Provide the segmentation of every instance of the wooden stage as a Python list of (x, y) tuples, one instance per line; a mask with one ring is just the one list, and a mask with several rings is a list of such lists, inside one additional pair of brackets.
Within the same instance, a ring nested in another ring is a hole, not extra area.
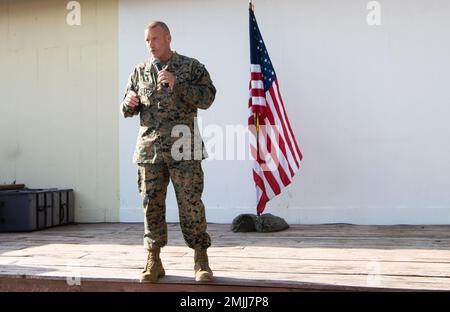
[(137, 277), (145, 262), (146, 255), (142, 245), (143, 224), (77, 224), (28, 233), (0, 233), (0, 291), (256, 291), (357, 291), (450, 290), (450, 226), (361, 226), (341, 224), (327, 225), (295, 225), (285, 231), (274, 233), (232, 233), (228, 224), (208, 224), (208, 230), (214, 243), (209, 250), (210, 264), (215, 274), (215, 282), (199, 284), (193, 281), (193, 251), (185, 246), (178, 224), (169, 224), (169, 245), (162, 249), (161, 255), (167, 276), (154, 284), (139, 284)]

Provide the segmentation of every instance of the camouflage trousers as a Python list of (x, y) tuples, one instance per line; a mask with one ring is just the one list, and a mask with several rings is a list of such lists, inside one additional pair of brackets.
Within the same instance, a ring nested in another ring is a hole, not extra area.
[(184, 239), (186, 243), (190, 248), (197, 249), (197, 248), (206, 249), (211, 245), (211, 241), (210, 237), (206, 231), (207, 227), (205, 215), (205, 208), (201, 198), (203, 190), (203, 173), (200, 161), (188, 160), (151, 164), (142, 164), (138, 165), (138, 184), (140, 193), (143, 201), (145, 230), (144, 235), (144, 246), (148, 249), (152, 249), (155, 245), (163, 248), (167, 243), (167, 226), (165, 218), (166, 208), (166, 196), (169, 179), (171, 180), (175, 190), (178, 206), (180, 223)]

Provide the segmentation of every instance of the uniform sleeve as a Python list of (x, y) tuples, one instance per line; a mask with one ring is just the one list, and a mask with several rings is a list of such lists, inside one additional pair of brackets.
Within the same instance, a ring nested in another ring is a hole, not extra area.
[(121, 109), (122, 113), (125, 118), (129, 117), (133, 117), (135, 115), (139, 114), (140, 109), (140, 105), (134, 108), (132, 108), (125, 104), (125, 99), (128, 93), (128, 92), (133, 91), (137, 93), (136, 83), (137, 81), (137, 72), (136, 67), (134, 71), (129, 77), (121, 105)]
[(194, 59), (192, 66), (190, 79), (182, 80), (177, 79), (173, 87), (173, 92), (181, 98), (187, 103), (194, 105), (196, 108), (205, 109), (209, 108), (215, 99), (216, 89), (214, 86), (209, 74), (204, 65), (195, 60)]

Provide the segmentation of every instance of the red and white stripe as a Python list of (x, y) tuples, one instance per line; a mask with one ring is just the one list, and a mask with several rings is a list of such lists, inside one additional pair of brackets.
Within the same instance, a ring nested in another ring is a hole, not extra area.
[[(303, 157), (301, 153), (292, 130), (279, 89), (278, 83), (275, 79), (267, 92), (264, 91), (264, 84), (260, 65), (256, 64), (251, 64), (251, 79), (249, 85), (249, 113), (248, 124), (251, 126), (255, 125), (254, 113), (259, 113), (260, 117), (259, 121), (260, 130), (257, 134), (253, 127), (250, 143), (250, 149), (255, 160), (253, 171), (253, 177), (256, 185), (257, 201), (257, 210), (260, 214), (264, 210), (267, 202), (280, 193), (282, 189), (291, 183), (294, 176), (300, 168), (300, 162)], [(258, 153), (262, 153), (265, 161), (258, 157)]]

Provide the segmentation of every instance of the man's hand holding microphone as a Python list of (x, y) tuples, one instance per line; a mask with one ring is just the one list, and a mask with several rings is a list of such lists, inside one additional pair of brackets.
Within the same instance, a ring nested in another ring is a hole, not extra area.
[(156, 70), (157, 70), (158, 76), (158, 90), (160, 90), (161, 86), (166, 87), (170, 87), (170, 89), (172, 89), (175, 83), (176, 78), (175, 75), (168, 71), (164, 69), (162, 69), (161, 63), (159, 59), (154, 59), (152, 63)]

